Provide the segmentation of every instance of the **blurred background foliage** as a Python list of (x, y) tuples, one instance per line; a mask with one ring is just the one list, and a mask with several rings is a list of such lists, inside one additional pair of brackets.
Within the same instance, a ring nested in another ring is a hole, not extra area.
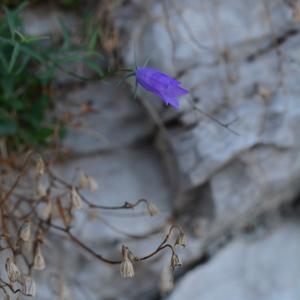
[[(52, 2), (65, 8), (74, 8), (79, 5), (82, 1), (78, 0), (53, 0), (51, 1), (47, 0), (49, 1), (48, 2)], [(14, 7), (28, 1), (22, 0), (2, 0), (2, 4), (3, 4), (6, 6), (10, 6)], [(43, 3), (47, 2), (47, 1), (39, 0), (31, 0), (30, 3), (32, 4), (36, 4)]]
[[(7, 0), (3, 1), (9, 6), (1, 6), (0, 20), (0, 138), (9, 150), (20, 151), (29, 147), (40, 148), (54, 144), (64, 135), (64, 123), (60, 117), (55, 115), (55, 102), (52, 85), (58, 71), (63, 72), (80, 80), (102, 79), (106, 74), (100, 63), (105, 58), (96, 51), (100, 30), (92, 30), (93, 26), (91, 18), (86, 18), (86, 31), (83, 39), (76, 42), (72, 40), (63, 20), (60, 20), (60, 25), (62, 38), (58, 44), (53, 42), (50, 36), (29, 36), (25, 34), (20, 15), (28, 3), (23, 1), (15, 1)], [(69, 65), (79, 62), (92, 71), (93, 78), (83, 78), (70, 71)], [(67, 5), (75, 5), (80, 1), (74, 0), (60, 0), (58, 4)]]

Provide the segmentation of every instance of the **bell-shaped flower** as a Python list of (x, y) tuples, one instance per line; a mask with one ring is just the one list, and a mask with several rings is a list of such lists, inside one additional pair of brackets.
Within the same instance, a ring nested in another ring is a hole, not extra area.
[(178, 109), (179, 107), (179, 102), (177, 98), (178, 97), (183, 95), (188, 94), (188, 90), (184, 89), (185, 88), (180, 87), (180, 82), (173, 78), (153, 68), (143, 67), (139, 67), (141, 68), (137, 68), (135, 74), (137, 82), (145, 89), (155, 95), (161, 98), (165, 104), (170, 105)]

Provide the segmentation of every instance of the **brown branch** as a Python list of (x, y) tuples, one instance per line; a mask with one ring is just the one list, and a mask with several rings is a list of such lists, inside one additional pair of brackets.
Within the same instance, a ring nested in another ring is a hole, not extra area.
[(16, 178), (13, 184), (9, 190), (8, 190), (6, 194), (4, 194), (4, 195), (0, 201), (0, 207), (7, 201), (19, 183), (19, 182), (25, 173), (26, 168), (28, 164), (33, 153), (31, 150), (27, 155), (23, 164), (22, 169), (20, 173)]

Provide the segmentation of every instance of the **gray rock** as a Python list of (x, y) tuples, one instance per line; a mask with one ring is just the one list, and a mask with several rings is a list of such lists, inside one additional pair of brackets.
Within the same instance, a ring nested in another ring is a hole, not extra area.
[(299, 281), (300, 276), (298, 254), (300, 250), (299, 228), (299, 224), (295, 223), (286, 223), (274, 230), (269, 234), (257, 240), (252, 240), (238, 239), (230, 244), (216, 255), (213, 259), (206, 264), (198, 267), (188, 273), (179, 283), (177, 287), (167, 300), (179, 300), (183, 299), (196, 300), (200, 299), (205, 300), (219, 300), (224, 299), (239, 300), (243, 299), (252, 300), (294, 300), (299, 299), (300, 294)]
[[(71, 179), (78, 167), (96, 179), (101, 187), (96, 194), (86, 193), (89, 198), (99, 204), (119, 204), (145, 197), (157, 203), (163, 213), (159, 218), (133, 218), (130, 214), (121, 218), (100, 211), (99, 216), (123, 231), (133, 234), (143, 234), (154, 229), (165, 221), (173, 207), (181, 209), (189, 205), (200, 224), (197, 207), (211, 208), (209, 212), (202, 208), (201, 215), (207, 224), (203, 239), (194, 238), (183, 255), (185, 265), (202, 255), (205, 250), (214, 247), (223, 232), (220, 224), (233, 230), (237, 219), (239, 228), (251, 221), (248, 212), (272, 209), (283, 202), (292, 200), (299, 191), (300, 169), (300, 114), (299, 97), (300, 91), (298, 65), (300, 51), (299, 26), (291, 23), (291, 12), (282, 0), (263, 1), (171, 0), (166, 1), (150, 0), (133, 0), (115, 10), (114, 23), (122, 31), (121, 40), (123, 59), (128, 66), (134, 65), (134, 48), (140, 65), (150, 56), (150, 64), (179, 78), (191, 94), (181, 99), (182, 106), (179, 112), (163, 107), (160, 100), (139, 89), (140, 101), (148, 106), (143, 107), (133, 100), (131, 91), (123, 87), (116, 88), (116, 82), (102, 83), (89, 83), (75, 87), (60, 98), (59, 111), (79, 114), (76, 126), (71, 126), (63, 145), (73, 153), (66, 163), (56, 167), (61, 176)], [(234, 241), (206, 265), (197, 268), (186, 275), (169, 299), (236, 299), (297, 300), (298, 257), (300, 242), (298, 235), (299, 227), (295, 224), (286, 224), (259, 241), (246, 241), (241, 238)], [(137, 278), (130, 282), (121, 280), (117, 268), (110, 268), (82, 255), (68, 244), (60, 243), (54, 238), (55, 249), (47, 261), (47, 270), (38, 297), (45, 300), (64, 293), (64, 299), (148, 299), (158, 291), (159, 273), (168, 262), (166, 258), (137, 267)], [(84, 215), (79, 213), (76, 234), (98, 251), (109, 257), (119, 257), (120, 243), (125, 242), (138, 256), (147, 253), (157, 247), (160, 237), (154, 236), (144, 242), (128, 239), (102, 222), (88, 224)], [(28, 12), (24, 17), (27, 24), (27, 32), (33, 34), (58, 34), (57, 12), (47, 14)], [(52, 290), (47, 278), (58, 271), (65, 281), (69, 291), (58, 290), (58, 284), (52, 283), (56, 289)], [(196, 110), (194, 105), (226, 124), (238, 118), (230, 127), (238, 132), (239, 137)], [(80, 106), (85, 101), (91, 101), (96, 112), (80, 118)], [(175, 180), (172, 196), (163, 165), (164, 161)], [(72, 16), (66, 19), (71, 29), (76, 29), (80, 22)], [(149, 139), (153, 132), (155, 122), (159, 132), (155, 146)], [(193, 226), (194, 220), (188, 216), (188, 229)], [(70, 83), (59, 76), (59, 84)], [(188, 190), (191, 197), (183, 197)], [(158, 149), (163, 159), (157, 154)]]
[[(68, 126), (68, 133), (64, 141), (64, 146), (69, 149), (74, 153), (80, 154), (103, 151), (114, 151), (123, 147), (127, 147), (133, 144), (137, 144), (148, 137), (152, 131), (153, 127), (152, 123), (148, 120), (145, 113), (134, 98), (130, 90), (124, 85), (118, 86), (118, 81), (114, 79), (107, 82), (102, 82), (90, 83), (71, 90), (64, 95), (59, 105), (61, 113), (68, 112), (76, 116), (73, 121), (71, 126)], [(94, 112), (87, 114), (81, 114), (81, 108), (84, 102), (90, 102)]]
[[(140, 65), (147, 57), (151, 57), (151, 64), (180, 78), (184, 86), (190, 90), (190, 95), (182, 99), (181, 115), (176, 117), (182, 126), (166, 126), (178, 166), (181, 182), (179, 191), (196, 190), (207, 183), (210, 187), (216, 219), (221, 221), (234, 218), (254, 208), (258, 202), (278, 202), (292, 199), (299, 191), (297, 182), (300, 178), (300, 162), (298, 158), (300, 133), (299, 120), (299, 75), (294, 72), (296, 67), (291, 58), (298, 60), (300, 43), (298, 26), (292, 23), (291, 12), (282, 0), (268, 1), (192, 1), (150, 1), (146, 3), (138, 0), (116, 13), (116, 25), (120, 27), (124, 33), (123, 56), (128, 65), (132, 65), (134, 48)], [(174, 197), (175, 206), (179, 209), (186, 206), (185, 197)], [(226, 125), (221, 126), (196, 109), (195, 105)], [(240, 135), (238, 136), (223, 127), (235, 120), (230, 127)], [(165, 119), (166, 115), (159, 110), (154, 103), (157, 114)], [(142, 94), (142, 98), (148, 99), (150, 106), (153, 102), (147, 94)], [(278, 49), (274, 40), (278, 40)], [(164, 152), (166, 158), (170, 153)]]

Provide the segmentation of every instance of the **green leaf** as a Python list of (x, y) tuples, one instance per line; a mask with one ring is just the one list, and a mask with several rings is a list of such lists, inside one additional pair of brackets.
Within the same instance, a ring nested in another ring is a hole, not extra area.
[(22, 59), (21, 63), (15, 72), (16, 75), (20, 75), (24, 70), (27, 66), (30, 61), (30, 56), (25, 54), (22, 55)]
[(40, 35), (42, 36), (37, 36), (25, 37), (25, 41), (23, 42), (30, 44), (28, 43), (32, 43), (37, 42), (42, 40), (46, 40), (50, 39), (50, 37), (45, 35), (46, 36)]
[(12, 12), (6, 7), (4, 7), (5, 15), (9, 28), (12, 40), (16, 39), (15, 38), (15, 34), (16, 26), (14, 16)]
[(29, 43), (27, 44), (43, 40), (50, 39), (50, 37), (48, 36), (43, 35), (39, 36), (26, 36), (24, 35), (20, 32), (16, 30), (15, 29), (15, 33), (20, 37), (22, 43)]
[(61, 19), (59, 19), (59, 23), (62, 33), (63, 33), (64, 43), (62, 48), (65, 49), (69, 48), (70, 44), (70, 36), (68, 30), (68, 29), (65, 24), (65, 22)]
[(91, 35), (91, 36), (88, 42), (88, 46), (87, 47), (88, 51), (94, 51), (96, 47), (99, 36), (99, 32), (98, 31), (94, 31)]
[(14, 11), (16, 15), (19, 15), (24, 9), (28, 4), (28, 1), (23, 1), (16, 9), (15, 11)]
[(19, 54), (20, 50), (20, 44), (18, 43), (17, 42), (13, 50), (10, 61), (8, 69), (8, 73), (11, 73), (13, 68), (14, 68), (15, 64)]
[(8, 62), (3, 52), (0, 51), (0, 61), (3, 67), (3, 70), (4, 68), (7, 72), (8, 70)]
[(7, 38), (3, 37), (0, 36), (0, 42), (1, 42), (0, 44), (0, 46), (2, 42), (2, 44), (12, 45), (13, 47), (15, 45), (15, 41), (12, 40)]
[(45, 63), (45, 59), (42, 54), (34, 50), (34, 49), (23, 44), (22, 44), (20, 48), (21, 51), (27, 54), (37, 61), (42, 64)]
[(87, 59), (83, 60), (86, 65), (91, 69), (97, 72), (98, 75), (102, 77), (104, 74), (104, 72), (103, 71), (95, 61)]

